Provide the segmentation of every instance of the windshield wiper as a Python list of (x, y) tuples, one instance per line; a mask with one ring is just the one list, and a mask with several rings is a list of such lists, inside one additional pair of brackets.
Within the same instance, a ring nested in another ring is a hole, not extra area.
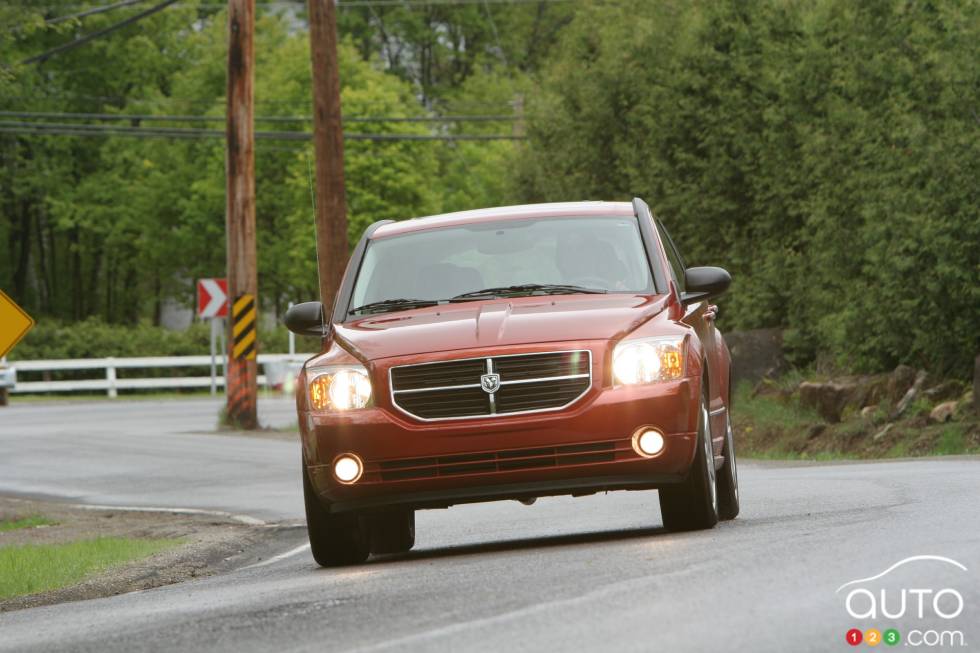
[(608, 290), (565, 284), (523, 284), (509, 286), (488, 288), (456, 295), (449, 301), (464, 301), (470, 299), (491, 296), (504, 296), (512, 294), (531, 294), (535, 293), (550, 294), (575, 294), (579, 293), (598, 294), (605, 294)]
[(440, 304), (440, 300), (408, 299), (401, 298), (397, 299), (388, 299), (368, 303), (350, 310), (351, 315), (363, 312), (382, 312), (398, 310), (406, 310), (414, 308), (433, 306)]

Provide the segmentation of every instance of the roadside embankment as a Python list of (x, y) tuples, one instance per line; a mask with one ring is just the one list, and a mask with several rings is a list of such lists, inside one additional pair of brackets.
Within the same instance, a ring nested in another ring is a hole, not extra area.
[(737, 385), (733, 405), (733, 420), (742, 456), (766, 458), (872, 458), (980, 453), (980, 427), (972, 387), (955, 380), (932, 378), (926, 373), (906, 366), (900, 366), (888, 374), (832, 377), (818, 376), (807, 378), (795, 371), (775, 379), (765, 378), (755, 384), (745, 381)]
[(102, 597), (147, 589), (230, 570), (262, 559), (268, 549), (282, 547), (276, 540), (285, 532), (292, 541), (296, 526), (274, 526), (245, 524), (216, 515), (110, 509), (91, 509), (77, 505), (0, 497), (0, 612), (56, 603)]

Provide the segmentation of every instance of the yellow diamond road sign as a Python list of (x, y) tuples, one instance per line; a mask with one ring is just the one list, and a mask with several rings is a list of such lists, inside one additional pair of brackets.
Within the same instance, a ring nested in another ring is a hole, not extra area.
[(35, 324), (34, 320), (0, 289), (0, 356), (6, 355)]

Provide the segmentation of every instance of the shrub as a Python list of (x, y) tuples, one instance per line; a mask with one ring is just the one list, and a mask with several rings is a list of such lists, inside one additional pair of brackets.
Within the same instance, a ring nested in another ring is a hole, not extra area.
[[(79, 322), (67, 323), (44, 319), (19, 343), (9, 356), (10, 360), (64, 359), (87, 358), (202, 355), (210, 353), (210, 326), (205, 323), (194, 323), (187, 330), (179, 331), (143, 324), (136, 326), (108, 324), (93, 317)], [(288, 332), (282, 325), (270, 330), (259, 330), (259, 351), (265, 353), (283, 353), (288, 351)], [(318, 339), (298, 337), (296, 347), (299, 352), (318, 351)]]

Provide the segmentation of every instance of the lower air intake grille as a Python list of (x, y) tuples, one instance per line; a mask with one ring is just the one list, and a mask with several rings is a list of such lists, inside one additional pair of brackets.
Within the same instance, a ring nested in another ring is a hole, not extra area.
[[(611, 462), (616, 459), (617, 445), (614, 441), (550, 447), (532, 448), (493, 452), (385, 461), (379, 463), (381, 481), (390, 481), (420, 479), (475, 474), (588, 464), (592, 463)], [(622, 448), (629, 448), (625, 443)]]

